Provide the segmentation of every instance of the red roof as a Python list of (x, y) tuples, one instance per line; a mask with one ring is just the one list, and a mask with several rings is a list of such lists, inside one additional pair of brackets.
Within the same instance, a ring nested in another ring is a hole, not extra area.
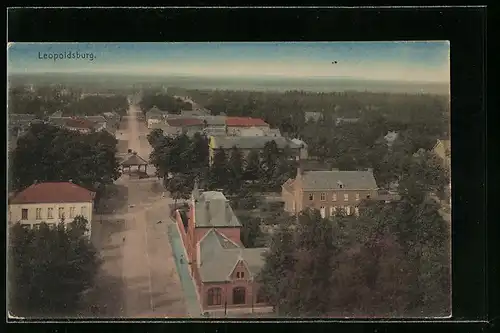
[(196, 126), (203, 125), (203, 121), (201, 119), (189, 118), (178, 118), (176, 119), (167, 119), (168, 126), (169, 125), (175, 127)]
[(244, 127), (263, 126), (269, 126), (265, 121), (259, 118), (241, 117), (227, 117), (226, 120), (226, 124), (227, 126), (240, 127)]
[(96, 125), (96, 123), (86, 119), (80, 118), (71, 118), (66, 121), (66, 126), (74, 128), (91, 129)]
[(95, 193), (71, 182), (46, 182), (32, 185), (15, 195), (11, 202), (11, 203), (16, 204), (49, 203), (60, 203), (83, 202), (90, 202), (94, 199)]

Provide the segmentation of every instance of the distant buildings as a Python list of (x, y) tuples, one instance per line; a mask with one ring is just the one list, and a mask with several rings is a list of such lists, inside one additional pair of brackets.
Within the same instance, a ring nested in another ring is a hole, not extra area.
[(186, 252), (190, 271), (196, 285), (203, 312), (232, 312), (237, 311), (241, 313), (262, 312), (271, 312), (272, 308), (266, 302), (267, 300), (255, 279), (265, 263), (263, 255), (269, 250), (265, 248), (245, 248), (242, 244), (240, 238), (241, 225), (223, 193), (214, 191), (202, 192), (195, 184), (187, 214), (177, 210), (176, 215), (176, 220)]
[(226, 151), (228, 155), (233, 147), (237, 147), (242, 152), (244, 157), (246, 157), (253, 151), (262, 152), (267, 142), (274, 141), (279, 149), (283, 150), (287, 147), (296, 159), (307, 158), (307, 145), (303, 144), (299, 144), (285, 137), (259, 136), (211, 136), (209, 139), (209, 154), (210, 164), (212, 164), (216, 152), (221, 149)]
[(358, 214), (358, 206), (362, 199), (375, 199), (378, 194), (378, 188), (372, 171), (341, 171), (337, 170), (325, 171), (303, 171), (303, 169), (299, 168), (295, 179), (289, 179), (282, 186), (282, 198), (285, 203), (285, 211), (296, 214), (305, 209), (310, 208), (319, 210), (323, 218), (334, 215), (338, 209), (342, 209), (349, 215)]
[(241, 117), (227, 117), (226, 120), (227, 135), (238, 135), (238, 132), (243, 128), (253, 128), (265, 131), (269, 130), (270, 126), (266, 122), (259, 118)]
[[(9, 224), (18, 222), (27, 228), (38, 228), (43, 221), (49, 225), (55, 225), (63, 219), (65, 223), (71, 223), (76, 216), (82, 216), (88, 220), (90, 229), (93, 213), (93, 205), (95, 193), (70, 182), (48, 182), (44, 183), (36, 183), (23, 190), (16, 194), (9, 202)], [(89, 230), (89, 236), (91, 231)]]

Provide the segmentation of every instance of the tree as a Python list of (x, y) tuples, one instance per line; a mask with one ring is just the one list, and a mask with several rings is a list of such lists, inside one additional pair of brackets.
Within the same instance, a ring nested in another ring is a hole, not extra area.
[(185, 199), (189, 199), (192, 190), (194, 186), (194, 178), (184, 175), (176, 175), (176, 176), (167, 181), (166, 182), (166, 188), (170, 193), (171, 196), (174, 200), (174, 206), (177, 207), (177, 200)]
[(227, 158), (225, 151), (223, 149), (219, 149), (215, 152), (212, 165), (210, 167), (208, 183), (210, 189), (227, 188), (228, 181), (228, 177)]
[[(44, 124), (32, 124), (26, 134), (19, 138), (17, 148), (12, 152), (11, 185), (16, 190), (22, 189), (32, 184), (36, 181), (72, 181), (87, 188), (94, 189), (98, 188), (100, 184), (110, 184), (119, 177), (119, 165), (116, 155), (116, 139), (108, 133), (100, 132), (89, 134), (83, 134)], [(36, 156), (36, 164), (32, 159)]]
[(278, 149), (276, 142), (273, 140), (266, 143), (262, 152), (261, 161), (262, 159), (262, 167), (263, 175), (266, 181), (267, 182), (271, 181), (277, 167), (279, 157), (281, 155)]
[(229, 194), (235, 194), (239, 193), (243, 184), (243, 173), (244, 171), (243, 158), (242, 154), (238, 148), (234, 146), (231, 151), (228, 163), (228, 172), (227, 187)]
[(165, 137), (162, 129), (154, 129), (147, 135), (147, 139), (151, 147), (155, 148), (161, 141)]
[[(81, 293), (92, 286), (101, 262), (89, 239), (63, 223), (59, 223), (56, 227), (50, 227), (43, 222), (38, 230), (30, 229), (24, 229), (19, 223), (9, 227), (9, 311), (16, 316), (49, 316), (74, 315), (80, 305)], [(84, 227), (88, 222), (82, 218), (77, 220), (78, 228)]]
[(260, 156), (258, 152), (259, 151), (252, 150), (248, 155), (246, 161), (246, 165), (244, 173), (244, 179), (254, 181), (258, 180), (261, 173), (260, 168)]
[(243, 244), (246, 248), (254, 248), (258, 246), (258, 241), (262, 234), (260, 227), (260, 219), (261, 218), (247, 215), (239, 216), (239, 218), (242, 225), (241, 234), (241, 240)]

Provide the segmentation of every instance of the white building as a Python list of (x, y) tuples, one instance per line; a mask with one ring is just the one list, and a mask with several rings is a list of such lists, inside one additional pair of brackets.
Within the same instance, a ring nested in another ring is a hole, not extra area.
[(91, 223), (93, 215), (93, 204), (96, 193), (70, 182), (47, 182), (45, 183), (37, 183), (16, 194), (9, 203), (9, 224), (19, 222), (29, 228), (37, 228), (43, 221), (49, 225), (55, 225), (63, 219), (65, 223), (71, 223), (76, 216), (83, 216), (88, 222), (89, 236), (91, 232)]

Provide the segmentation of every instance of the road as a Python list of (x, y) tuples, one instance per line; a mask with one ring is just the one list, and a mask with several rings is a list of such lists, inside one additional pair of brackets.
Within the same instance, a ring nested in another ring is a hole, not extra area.
[[(126, 205), (112, 214), (98, 216), (100, 222), (93, 223), (93, 237), (104, 261), (97, 283), (95, 302), (99, 307), (107, 309), (101, 316), (131, 318), (184, 317), (188, 315), (184, 294), (177, 272), (175, 258), (169, 241), (167, 224), (170, 216), (169, 205), (173, 200), (164, 196), (158, 184), (158, 180), (154, 175), (154, 168), (148, 166), (148, 173), (154, 177), (137, 182), (125, 175), (116, 181), (117, 186), (127, 187)], [(123, 123), (119, 132), (120, 140), (127, 140), (129, 148), (137, 152), (139, 156), (148, 159), (151, 149), (146, 137), (148, 131), (145, 125), (137, 119), (138, 108), (131, 104), (128, 115), (122, 119)]]

